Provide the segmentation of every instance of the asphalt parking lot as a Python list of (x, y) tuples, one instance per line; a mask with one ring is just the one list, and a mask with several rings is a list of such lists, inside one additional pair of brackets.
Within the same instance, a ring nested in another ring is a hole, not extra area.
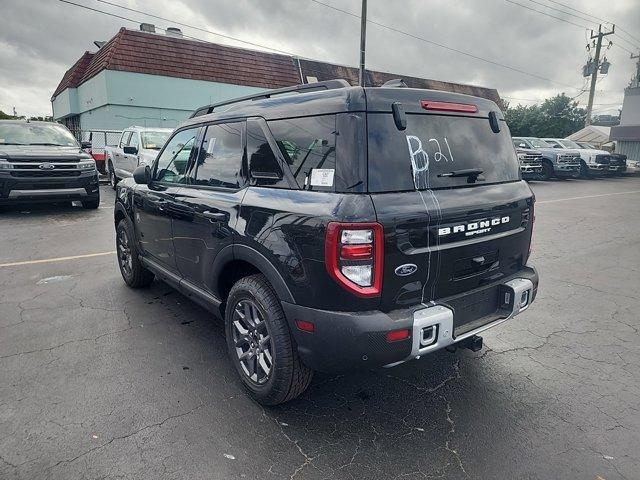
[(541, 285), (537, 300), (527, 313), (484, 334), (485, 346), (481, 352), (440, 353), (391, 369), (336, 376), (316, 375), (310, 389), (299, 399), (280, 407), (264, 409), (246, 397), (227, 357), (222, 326), (210, 314), (160, 282), (143, 291), (132, 291), (123, 284), (115, 260), (112, 218), (113, 191), (102, 186), (102, 206), (93, 212), (70, 206), (9, 207), (0, 216), (0, 479), (229, 479), (233, 478), (364, 479), (476, 478), (487, 479), (640, 479), (640, 177), (532, 183), (538, 199), (532, 262), (540, 269)]

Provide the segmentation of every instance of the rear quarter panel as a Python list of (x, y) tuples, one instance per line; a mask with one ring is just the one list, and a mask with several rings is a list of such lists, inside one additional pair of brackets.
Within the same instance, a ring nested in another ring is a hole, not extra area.
[(244, 244), (265, 256), (276, 268), (288, 286), (296, 303), (305, 306), (330, 310), (356, 311), (376, 309), (380, 299), (365, 299), (357, 297), (343, 289), (331, 278), (326, 270), (324, 259), (324, 241), (326, 226), (330, 221), (351, 222), (376, 222), (376, 216), (370, 196), (366, 194), (342, 194), (259, 187), (250, 187), (243, 201), (237, 225), (238, 238), (237, 243)]

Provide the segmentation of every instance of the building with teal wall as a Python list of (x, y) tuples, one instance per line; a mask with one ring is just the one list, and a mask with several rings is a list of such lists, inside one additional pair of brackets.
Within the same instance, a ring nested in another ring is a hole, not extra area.
[[(357, 69), (283, 55), (244, 49), (183, 38), (178, 29), (173, 29), (171, 35), (156, 34), (153, 25), (143, 24), (140, 31), (121, 28), (113, 38), (105, 43), (95, 42), (100, 46), (95, 53), (87, 52), (66, 72), (52, 97), (53, 117), (73, 130), (121, 130), (133, 125), (172, 128), (188, 117), (198, 107), (270, 89), (337, 78), (345, 78), (353, 84), (357, 82)], [(410, 86), (467, 93), (499, 101), (497, 90), (479, 87), (401, 76)], [(398, 75), (367, 71), (368, 85), (378, 85)]]

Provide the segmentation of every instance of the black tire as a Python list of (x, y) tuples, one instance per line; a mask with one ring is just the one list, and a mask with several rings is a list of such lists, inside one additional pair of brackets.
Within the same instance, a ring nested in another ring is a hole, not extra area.
[[(123, 278), (126, 284), (132, 288), (141, 288), (150, 285), (154, 279), (154, 274), (145, 268), (140, 261), (139, 255), (135, 240), (133, 229), (127, 220), (123, 219), (118, 224), (116, 228), (116, 251), (119, 267)], [(126, 246), (123, 239), (126, 239)]]
[[(225, 329), (229, 355), (243, 384), (253, 398), (262, 405), (276, 405), (292, 400), (304, 392), (311, 382), (313, 371), (304, 365), (299, 357), (295, 343), (290, 331), (279, 300), (274, 290), (263, 275), (257, 274), (240, 279), (232, 288), (228, 297), (225, 310)], [(269, 372), (260, 380), (260, 370), (265, 371), (260, 365), (260, 361), (269, 364), (268, 354), (271, 358)], [(247, 304), (259, 322), (245, 320), (248, 315)], [(254, 363), (255, 380), (248, 367), (248, 363)], [(246, 333), (241, 333), (239, 323), (243, 327)], [(241, 362), (240, 355), (247, 357)]]
[(545, 180), (550, 180), (553, 176), (554, 178), (554, 169), (552, 164), (548, 160), (544, 160), (546, 161), (543, 161), (542, 170), (542, 178)]
[(115, 190), (117, 185), (120, 180), (116, 175), (112, 164), (111, 160), (108, 161), (107, 171), (108, 173), (109, 183), (112, 189)]
[(81, 202), (84, 209), (96, 209), (99, 207), (100, 203), (100, 197), (98, 196), (99, 197), (89, 200), (83, 201)]
[(585, 162), (581, 160), (580, 165), (580, 178), (587, 179), (591, 176), (588, 168)]

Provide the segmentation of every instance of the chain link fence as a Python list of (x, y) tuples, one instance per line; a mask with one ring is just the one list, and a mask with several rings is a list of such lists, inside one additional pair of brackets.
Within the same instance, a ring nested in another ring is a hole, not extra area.
[(89, 130), (71, 129), (73, 134), (79, 142), (89, 142), (91, 146), (83, 150), (92, 155), (96, 162), (98, 170), (102, 173), (106, 173), (105, 166), (105, 146), (116, 146), (121, 138), (122, 131), (114, 130)]

